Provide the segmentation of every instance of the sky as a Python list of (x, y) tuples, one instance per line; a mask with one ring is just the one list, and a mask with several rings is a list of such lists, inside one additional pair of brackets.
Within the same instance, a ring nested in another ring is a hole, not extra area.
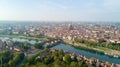
[(27, 21), (109, 21), (116, 22), (120, 21), (120, 0), (0, 0), (0, 20), (15, 20), (20, 21), (18, 20)]

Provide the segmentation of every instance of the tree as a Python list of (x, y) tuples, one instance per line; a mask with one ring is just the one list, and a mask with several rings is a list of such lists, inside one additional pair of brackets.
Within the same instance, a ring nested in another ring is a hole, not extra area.
[(58, 53), (59, 55), (63, 55), (63, 50), (59, 50)]
[(94, 65), (90, 65), (87, 67), (96, 67)]
[(77, 38), (75, 38), (74, 41), (80, 43), (85, 43), (86, 40)]
[(44, 62), (45, 64), (49, 64), (52, 60), (50, 57), (46, 57), (45, 59), (44, 57)]
[(70, 56), (69, 55), (65, 55), (63, 58), (64, 61), (68, 64), (70, 64), (72, 60)]
[(24, 53), (20, 52), (16, 52), (18, 53), (15, 53), (13, 58), (10, 62), (9, 60), (9, 66), (14, 67), (24, 58)]
[(81, 67), (82, 65), (82, 63), (80, 62), (78, 62), (78, 67)]
[(34, 44), (34, 47), (38, 49), (42, 49), (43, 48), (42, 44)]
[(73, 62), (75, 61), (71, 62), (70, 67), (77, 67), (78, 66), (77, 62)]
[(58, 64), (54, 64), (54, 67), (60, 67), (62, 66)]
[(1, 59), (1, 55), (2, 57), (2, 65), (4, 65), (9, 62), (9, 61), (12, 57), (12, 55), (10, 51), (3, 51), (1, 52), (0, 53), (0, 61)]
[(9, 64), (9, 67), (15, 67), (15, 62), (14, 64), (13, 60), (10, 60), (8, 64)]
[(103, 43), (107, 41), (104, 39), (100, 39), (99, 38), (98, 43)]

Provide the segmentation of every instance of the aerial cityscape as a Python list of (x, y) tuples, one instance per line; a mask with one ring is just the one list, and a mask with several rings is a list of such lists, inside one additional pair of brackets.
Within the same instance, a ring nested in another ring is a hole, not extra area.
[[(37, 23), (30, 22), (20, 23), (18, 22), (17, 24), (13, 23), (1, 23), (0, 28), (0, 50), (3, 51), (1, 56), (3, 57), (2, 62), (3, 66), (11, 66), (11, 67), (15, 66), (20, 65), (24, 67), (28, 66), (35, 66), (39, 65), (39, 64), (44, 66), (46, 63), (46, 66), (54, 66), (55, 61), (58, 65), (58, 66), (62, 64), (58, 64), (62, 62), (63, 66), (65, 65), (70, 66), (67, 64), (73, 65), (77, 65), (78, 62), (80, 62), (80, 66), (87, 66), (102, 67), (106, 66), (111, 67), (119, 66), (120, 62), (120, 36), (120, 27), (118, 23), (105, 24), (101, 24), (97, 23), (98, 24), (92, 23), (68, 23), (52, 23), (52, 24), (47, 22), (41, 23), (35, 22)], [(69, 59), (66, 58), (66, 60), (59, 57), (56, 57), (59, 55), (53, 54), (54, 53), (54, 52), (59, 53), (59, 50), (61, 54), (62, 52), (62, 57), (64, 58), (66, 55), (71, 58)], [(57, 60), (54, 58), (58, 58), (62, 60)], [(7, 57), (7, 55), (9, 55), (12, 57)], [(15, 55), (18, 54), (18, 56)], [(38, 63), (38, 64), (35, 63), (39, 62)], [(52, 51), (53, 53), (51, 54)], [(25, 59), (26, 57), (26, 61)]]
[(93, 0), (61, 0), (28, 0), (0, 0), (0, 67), (120, 67), (120, 12), (119, 10), (120, 8), (119, 0), (101, 0), (97, 1)]

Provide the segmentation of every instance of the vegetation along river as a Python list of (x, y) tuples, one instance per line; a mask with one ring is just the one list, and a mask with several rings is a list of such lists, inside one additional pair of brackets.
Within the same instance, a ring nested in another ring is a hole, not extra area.
[(120, 58), (116, 58), (108, 56), (109, 55), (102, 54), (98, 52), (87, 51), (82, 49), (76, 48), (72, 46), (65, 44), (61, 43), (55, 46), (51, 47), (52, 50), (52, 48), (59, 49), (63, 49), (65, 51), (72, 52), (78, 54), (83, 55), (89, 58), (93, 58), (92, 57), (102, 60), (100, 61), (107, 61), (111, 63), (118, 64), (120, 64)]

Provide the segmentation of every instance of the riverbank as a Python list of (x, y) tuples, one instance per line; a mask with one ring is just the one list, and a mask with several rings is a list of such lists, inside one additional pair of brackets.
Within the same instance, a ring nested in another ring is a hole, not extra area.
[(109, 56), (118, 58), (119, 56), (120, 58), (120, 51), (115, 50), (107, 48), (101, 47), (94, 47), (86, 46), (85, 44), (79, 43), (74, 43), (70, 41), (66, 40), (64, 40), (64, 42), (75, 47), (80, 48), (84, 48), (90, 50), (96, 51), (102, 53), (103, 53)]
[(94, 58), (98, 59), (103, 62), (107, 62), (115, 64), (120, 64), (120, 58), (116, 58), (112, 57), (102, 54), (98, 53), (97, 50), (94, 54), (93, 51), (89, 50), (90, 51), (78, 48), (75, 47), (67, 44), (61, 43), (55, 46), (51, 47), (51, 49), (59, 49), (65, 51), (63, 52), (68, 52), (69, 53), (70, 52), (71, 53), (80, 55), (85, 56), (85, 57), (91, 59), (89, 58)]
[(40, 37), (42, 38), (38, 37), (40, 38), (36, 37), (32, 37), (20, 35), (16, 36), (18, 35), (0, 35), (0, 37), (4, 37), (15, 38), (22, 38), (30, 40), (35, 40), (40, 41), (38, 40), (43, 41), (49, 39), (46, 37)]

